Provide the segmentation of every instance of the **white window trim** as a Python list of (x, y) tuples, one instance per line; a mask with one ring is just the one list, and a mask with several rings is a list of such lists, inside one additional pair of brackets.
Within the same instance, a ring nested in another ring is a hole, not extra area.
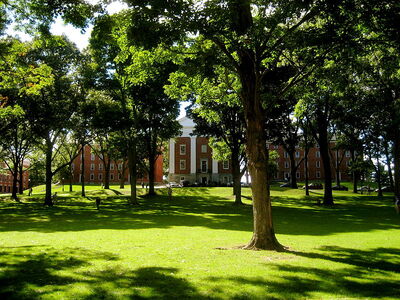
[(180, 144), (179, 147), (179, 151), (180, 155), (186, 155), (186, 144)]
[(224, 170), (228, 170), (229, 168), (229, 160), (224, 160), (223, 163), (223, 168)]
[(201, 153), (207, 153), (207, 145), (203, 144), (202, 146), (201, 144)]
[(179, 166), (180, 170), (186, 170), (186, 160), (185, 159), (181, 159), (179, 163)]

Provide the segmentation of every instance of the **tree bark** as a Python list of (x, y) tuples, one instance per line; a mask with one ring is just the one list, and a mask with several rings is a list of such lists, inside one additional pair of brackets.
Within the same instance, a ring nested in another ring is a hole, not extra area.
[(81, 161), (82, 165), (81, 176), (81, 195), (82, 197), (86, 197), (85, 192), (85, 145), (83, 145), (82, 148)]
[(271, 200), (269, 190), (268, 161), (268, 149), (266, 148), (265, 125), (265, 112), (262, 106), (260, 94), (260, 78), (256, 77), (257, 72), (251, 57), (255, 55), (249, 50), (242, 50), (237, 53), (240, 59), (239, 73), (242, 87), (241, 98), (244, 108), (246, 124), (246, 131), (247, 137), (246, 144), (246, 148), (248, 159), (248, 166), (252, 182), (253, 214), (253, 235), (249, 243), (242, 248), (247, 249), (262, 249), (282, 251), (284, 250), (283, 246), (277, 241), (274, 230), (272, 216)]
[[(353, 169), (352, 173), (353, 185), (353, 193), (358, 193), (357, 187), (358, 185), (358, 173), (357, 171)], [(353, 149), (351, 152), (352, 162), (354, 163), (356, 161), (355, 152)]]
[(387, 164), (389, 178), (390, 186), (391, 190), (394, 190), (394, 182), (392, 169), (391, 165), (391, 161), (389, 153), (389, 146), (387, 142), (384, 143), (384, 148), (386, 160), (386, 164)]
[(379, 157), (375, 158), (377, 159), (376, 176), (376, 178), (378, 185), (378, 197), (382, 197), (383, 195), (382, 191), (381, 176), (381, 172), (380, 168)]
[(11, 196), (14, 200), (18, 201), (18, 195), (17, 197), (18, 190), (17, 185), (18, 187), (18, 178), (19, 168), (17, 163), (14, 163), (13, 170), (12, 191), (12, 196)]
[(320, 152), (324, 169), (324, 184), (325, 182), (323, 205), (332, 205), (334, 204), (332, 192), (332, 175), (330, 158), (329, 153), (329, 142), (328, 137), (327, 126), (324, 126), (324, 122), (321, 120), (319, 120), (318, 125), (318, 141), (320, 148)]
[(72, 164), (70, 164), (69, 167), (69, 192), (72, 192), (73, 190), (72, 183), (73, 179), (73, 175)]
[(394, 137), (393, 143), (394, 141), (393, 147), (394, 167), (394, 193), (395, 195), (399, 200), (400, 196), (400, 129), (396, 127)]
[(234, 204), (237, 205), (242, 205), (243, 203), (241, 199), (241, 176), (240, 167), (239, 150), (234, 147), (233, 147), (231, 155), (232, 172), (233, 180), (233, 192), (235, 196), (235, 200)]
[(45, 180), (46, 190), (45, 196), (44, 205), (51, 206), (53, 206), (52, 195), (52, 179), (53, 175), (51, 167), (52, 165), (52, 153), (53, 145), (49, 137), (47, 137), (46, 140), (46, 154), (45, 152), (46, 159), (45, 163), (46, 167), (46, 176)]
[(131, 191), (129, 200), (129, 204), (134, 205), (138, 205), (139, 203), (137, 199), (137, 191), (136, 187), (137, 175), (137, 160), (136, 145), (135, 141), (130, 140), (128, 147), (128, 159), (130, 178), (131, 187)]
[[(306, 196), (309, 196), (309, 186), (307, 185), (309, 185), (308, 181), (309, 183), (308, 168), (308, 149), (306, 149), (305, 152), (305, 161), (304, 159), (305, 167), (305, 192)], [(307, 140), (306, 143), (307, 145)]]
[(297, 168), (294, 155), (294, 151), (289, 151), (291, 152), (288, 152), (290, 163), (290, 170), (291, 174), (290, 183), (291, 188), (296, 189), (298, 188), (296, 174)]
[(111, 161), (109, 157), (103, 156), (104, 158), (104, 172), (105, 170), (104, 177), (104, 189), (109, 189), (110, 187), (110, 167)]
[(21, 194), (22, 196), (24, 188), (23, 187), (23, 179), (24, 175), (23, 168), (23, 161), (21, 161), (19, 167), (19, 194)]

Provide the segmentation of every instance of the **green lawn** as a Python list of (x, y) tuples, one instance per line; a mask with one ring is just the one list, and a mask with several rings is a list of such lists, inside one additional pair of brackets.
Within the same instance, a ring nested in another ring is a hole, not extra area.
[[(42, 206), (43, 196), (40, 188), (35, 189), (33, 196), (19, 204), (0, 197), (0, 299), (201, 299), (344, 299), (397, 299), (400, 294), (400, 216), (395, 213), (390, 196), (384, 198), (340, 192), (335, 193), (336, 207), (328, 208), (314, 205), (316, 197), (321, 197), (323, 191), (313, 191), (311, 198), (304, 198), (304, 190), (293, 190), (274, 187), (272, 191), (274, 222), (279, 241), (291, 250), (284, 253), (265, 251), (247, 251), (230, 248), (246, 243), (251, 238), (252, 230), (251, 202), (247, 199), (245, 207), (232, 206), (231, 188), (190, 188), (174, 189), (173, 198), (171, 202), (162, 189), (157, 197), (141, 197), (139, 208), (126, 206), (128, 189), (120, 191), (118, 187), (105, 191), (93, 186), (88, 189), (88, 199), (79, 198), (79, 187), (75, 185), (73, 194), (59, 192), (60, 198), (56, 207), (48, 208)], [(103, 201), (99, 212), (95, 208), (93, 197), (102, 197)], [(246, 187), (243, 192), (248, 197), (251, 191)]]

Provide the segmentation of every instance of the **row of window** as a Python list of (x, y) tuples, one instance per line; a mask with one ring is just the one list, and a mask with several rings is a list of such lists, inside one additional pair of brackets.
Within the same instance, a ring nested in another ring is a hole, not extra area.
[[(202, 173), (206, 173), (208, 168), (208, 160), (206, 159), (202, 159), (200, 162), (201, 171)], [(180, 165), (180, 170), (186, 170), (186, 161), (185, 159), (181, 159), (180, 162), (179, 167)], [(222, 166), (224, 170), (228, 170), (229, 168), (229, 162), (230, 161), (226, 160), (222, 162)]]
[[(186, 144), (180, 144), (179, 147), (180, 151), (180, 155), (186, 155)], [(208, 145), (205, 144), (201, 145), (201, 153), (207, 153), (207, 146)]]
[[(91, 173), (89, 178), (90, 178), (91, 181), (95, 180), (95, 174), (93, 173)], [(98, 180), (103, 180), (103, 174), (101, 173), (99, 173), (97, 177)], [(115, 178), (114, 174), (111, 173), (109, 176), (110, 181), (111, 180), (114, 180)], [(121, 174), (118, 174), (118, 180), (121, 180), (122, 176)], [(82, 180), (82, 175), (80, 175), (80, 183)]]
[(6, 192), (10, 193), (11, 191), (11, 186), (1, 186), (0, 184), (0, 194), (1, 192), (8, 193)]
[[(321, 178), (321, 173), (320, 171), (316, 171), (315, 173), (315, 177), (317, 178)], [(284, 178), (289, 178), (290, 176), (291, 175), (287, 172), (284, 172)], [(299, 179), (301, 175), (301, 173), (300, 172), (296, 172), (296, 178)], [(275, 179), (279, 178), (278, 177), (278, 173), (275, 173), (274, 176)], [(305, 177), (305, 172), (304, 175)]]
[[(284, 168), (290, 168), (290, 163), (289, 161), (285, 161), (284, 164)], [(320, 161), (316, 161), (316, 168), (320, 168), (321, 167), (321, 163)], [(351, 163), (350, 161), (346, 161), (346, 166), (349, 167)], [(296, 163), (295, 161), (296, 165), (298, 164), (297, 160)], [(307, 165), (309, 166), (308, 162)]]
[[(349, 158), (351, 155), (350, 151), (345, 151), (345, 157)], [(320, 158), (320, 155), (321, 157), (320, 151), (316, 151), (315, 154), (316, 158)], [(296, 151), (295, 154), (295, 156), (296, 158), (300, 158), (300, 151)], [(284, 158), (289, 158), (289, 156), (288, 152), (284, 151)]]
[[(103, 163), (99, 163), (98, 166), (98, 170), (100, 170), (100, 171), (104, 169), (104, 165)], [(96, 164), (92, 163), (90, 165), (90, 170), (96, 170)], [(117, 167), (118, 167), (118, 170), (122, 170), (123, 166), (122, 162), (121, 164), (120, 162)], [(110, 165), (110, 170), (114, 170), (115, 168), (115, 166), (112, 162)], [(80, 164), (80, 170), (82, 170), (82, 164)], [(74, 169), (74, 165), (72, 162), (72, 169)]]

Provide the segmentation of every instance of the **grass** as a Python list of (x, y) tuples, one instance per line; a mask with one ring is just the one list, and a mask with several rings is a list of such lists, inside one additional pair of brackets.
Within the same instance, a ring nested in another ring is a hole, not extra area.
[[(33, 197), (25, 197), (21, 205), (0, 197), (0, 299), (7, 299), (265, 299), (374, 299), (398, 299), (400, 287), (400, 216), (395, 214), (390, 196), (379, 198), (369, 195), (355, 195), (350, 192), (335, 192), (336, 207), (330, 209), (315, 205), (315, 199), (322, 196), (323, 191), (313, 191), (309, 198), (304, 197), (304, 190), (272, 187), (274, 224), (279, 241), (291, 250), (282, 254), (269, 251), (219, 250), (219, 246), (229, 248), (249, 242), (252, 232), (252, 208), (249, 200), (241, 207), (232, 206), (231, 188), (190, 188), (174, 189), (173, 200), (169, 200), (164, 190), (157, 190), (158, 196), (140, 198), (141, 205), (133, 208), (126, 206), (128, 189), (120, 191), (117, 186), (108, 191), (92, 186), (88, 188), (88, 198), (80, 198), (77, 185), (73, 193), (61, 192), (57, 206), (50, 208), (43, 207), (41, 189), (35, 189)], [(95, 210), (94, 197), (103, 197), (100, 211)], [(251, 191), (245, 187), (243, 194), (248, 197)]]

